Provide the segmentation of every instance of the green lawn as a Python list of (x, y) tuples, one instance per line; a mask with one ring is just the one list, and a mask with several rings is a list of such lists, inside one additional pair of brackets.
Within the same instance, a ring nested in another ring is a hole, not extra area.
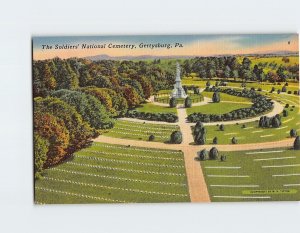
[(202, 168), (208, 188), (210, 196), (212, 201), (296, 201), (300, 201), (300, 154), (298, 150), (284, 149), (273, 149), (254, 151), (224, 152), (220, 152), (221, 155), (226, 155), (227, 159), (224, 163), (219, 160), (211, 160), (201, 161)]
[[(201, 95), (196, 94), (192, 93), (188, 93), (188, 95), (191, 99), (193, 104), (194, 103), (197, 103), (203, 101), (203, 96)], [(162, 103), (169, 104), (170, 99), (169, 95), (165, 95), (165, 94), (162, 96), (155, 97), (155, 101), (158, 102)], [(177, 98), (177, 103), (179, 104), (183, 104), (185, 102), (185, 98)]]
[(137, 202), (141, 203), (148, 202), (190, 202), (182, 152), (169, 150), (159, 150), (147, 148), (125, 147), (127, 146), (105, 144), (101, 143), (94, 143), (91, 147), (82, 150), (76, 153), (73, 158), (51, 169), (45, 170), (44, 178), (36, 181), (35, 186), (35, 199), (36, 203), (52, 204), (69, 204), (92, 203), (110, 203)]
[[(229, 101), (245, 103), (250, 103), (250, 104), (252, 103), (250, 98), (243, 97), (239, 97), (227, 94), (228, 93), (221, 93), (220, 91), (220, 96), (221, 102), (224, 101)], [(203, 91), (201, 94), (206, 97), (211, 98), (212, 98), (212, 97), (214, 93), (215, 92), (211, 92)]]
[(252, 104), (253, 103), (246, 104), (248, 103), (233, 103), (221, 102), (219, 103), (212, 103), (200, 106), (196, 106), (189, 108), (187, 108), (187, 114), (197, 113), (200, 112), (204, 114), (222, 114), (230, 112), (237, 109), (243, 108), (247, 108), (251, 106)]
[(239, 144), (251, 143), (272, 141), (276, 141), (285, 139), (290, 137), (288, 132), (292, 129), (296, 129), (299, 135), (300, 131), (300, 127), (299, 116), (300, 114), (298, 104), (293, 109), (292, 105), (296, 103), (296, 98), (291, 96), (286, 95), (282, 95), (272, 94), (281, 100), (283, 105), (289, 102), (290, 106), (288, 110), (289, 115), (286, 117), (282, 117), (282, 125), (278, 128), (269, 128), (267, 129), (258, 127), (258, 121), (253, 122), (245, 123), (246, 128), (242, 128), (243, 124), (235, 125), (237, 124), (225, 125), (225, 131), (220, 131), (218, 125), (212, 126), (204, 126), (207, 130), (206, 143), (208, 144), (212, 144), (213, 138), (216, 137), (218, 138), (218, 144), (231, 144), (232, 137), (236, 137)]
[(171, 133), (174, 131), (179, 130), (179, 127), (176, 125), (161, 124), (143, 123), (136, 122), (123, 120), (117, 120), (115, 125), (113, 129), (108, 130), (103, 134), (106, 136), (128, 139), (148, 141), (150, 135), (154, 135), (155, 137), (154, 141), (161, 142), (167, 142), (170, 138)]
[[(256, 82), (248, 82), (246, 85), (247, 89), (248, 88), (254, 87), (256, 89), (260, 88), (263, 90), (270, 91), (274, 86), (276, 91), (279, 89), (281, 90), (285, 83), (283, 82), (279, 85), (267, 82), (258, 83)], [(205, 89), (207, 80), (203, 80), (199, 78), (184, 78), (182, 81), (182, 85), (191, 85), (198, 86)], [(296, 83), (289, 82), (289, 84), (287, 87), (287, 91), (291, 91), (293, 92), (297, 90), (299, 90), (299, 85), (300, 84)], [(228, 81), (227, 87), (241, 87), (241, 83), (243, 82), (232, 82)], [(211, 85), (215, 85), (216, 80), (210, 80)]]
[(162, 106), (156, 105), (149, 103), (144, 103), (146, 104), (141, 104), (140, 106), (136, 108), (137, 111), (142, 112), (159, 113), (173, 113), (177, 115), (177, 113), (176, 108), (171, 108), (167, 106)]

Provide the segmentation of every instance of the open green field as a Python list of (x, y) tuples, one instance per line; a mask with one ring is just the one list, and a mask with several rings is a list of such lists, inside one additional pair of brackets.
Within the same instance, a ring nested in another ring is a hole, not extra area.
[[(248, 88), (254, 87), (256, 89), (261, 88), (262, 90), (269, 91), (273, 88), (271, 87), (275, 87), (276, 92), (278, 89), (281, 90), (285, 83), (283, 82), (279, 85), (267, 82), (258, 83), (256, 82), (248, 82), (246, 85), (247, 89)], [(182, 80), (182, 84), (185, 85), (192, 85), (197, 86), (201, 88), (205, 88), (207, 80), (205, 80), (198, 78), (183, 78)], [(287, 91), (291, 91), (293, 92), (299, 90), (299, 85), (300, 84), (296, 83), (289, 82), (289, 84), (287, 87)], [(242, 82), (232, 82), (228, 81), (227, 87), (239, 87), (240, 89)], [(216, 80), (210, 80), (211, 85), (215, 85)]]
[(144, 103), (146, 104), (142, 104), (136, 108), (137, 111), (142, 112), (159, 113), (172, 113), (177, 115), (177, 113), (176, 108), (171, 108), (167, 106), (162, 106), (156, 105), (149, 103)]
[[(220, 92), (220, 96), (221, 102), (224, 101), (230, 101), (235, 102), (248, 103), (252, 104), (252, 102), (250, 98), (243, 97), (239, 97)], [(201, 94), (205, 97), (212, 98), (212, 97), (214, 93), (214, 92), (203, 91)]]
[(197, 106), (192, 106), (191, 108), (187, 108), (187, 114), (197, 113), (200, 112), (204, 114), (221, 114), (228, 113), (234, 110), (242, 108), (246, 108), (251, 107), (252, 103), (236, 103), (224, 102), (221, 102), (217, 103), (210, 103), (205, 105)]
[(211, 199), (216, 202), (221, 201), (225, 202), (228, 201), (300, 201), (300, 152), (291, 149), (284, 148), (280, 149), (273, 149), (254, 151), (224, 152), (219, 152), (219, 154), (228, 156), (225, 162), (218, 160), (211, 160), (201, 161), (202, 168)]
[(169, 150), (159, 150), (147, 148), (139, 148), (99, 143), (94, 143), (91, 147), (82, 150), (76, 153), (73, 158), (53, 168), (45, 170), (44, 178), (36, 181), (35, 188), (35, 200), (37, 203), (50, 204), (66, 204), (97, 203), (158, 202), (190, 202), (182, 152)]
[[(225, 129), (224, 131), (220, 131), (218, 125), (212, 126), (204, 126), (207, 130), (206, 143), (208, 144), (212, 144), (214, 136), (218, 138), (218, 144), (231, 144), (232, 137), (236, 137), (238, 144), (266, 142), (269, 141), (276, 141), (286, 139), (290, 137), (289, 133), (291, 129), (296, 129), (298, 134), (300, 133), (300, 127), (299, 116), (300, 116), (298, 107), (293, 108), (289, 106), (289, 115), (286, 117), (282, 117), (282, 125), (278, 128), (259, 128), (257, 121), (245, 123), (246, 128), (242, 128), (242, 124), (238, 124), (224, 125)], [(290, 110), (293, 109), (293, 111)]]
[(163, 124), (142, 123), (130, 121), (122, 120), (117, 120), (114, 127), (103, 134), (106, 136), (128, 139), (137, 140), (148, 141), (150, 135), (154, 135), (155, 137), (154, 141), (161, 142), (165, 142), (169, 140), (170, 136), (173, 131), (179, 130), (179, 127), (177, 125)]

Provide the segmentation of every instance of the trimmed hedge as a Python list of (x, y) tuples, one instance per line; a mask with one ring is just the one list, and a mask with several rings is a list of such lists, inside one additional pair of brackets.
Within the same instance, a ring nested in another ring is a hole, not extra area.
[(189, 114), (187, 118), (189, 122), (196, 122), (198, 121), (205, 122), (228, 121), (253, 117), (273, 109), (273, 104), (270, 99), (254, 91), (244, 89), (243, 91), (239, 91), (232, 89), (222, 89), (213, 87), (211, 88), (206, 88), (206, 91), (217, 92), (216, 91), (240, 97), (244, 97), (251, 98), (253, 103), (250, 108), (243, 108), (231, 111), (231, 112), (218, 115), (212, 114), (195, 113)]
[(131, 118), (135, 118), (145, 120), (157, 121), (170, 122), (177, 122), (178, 120), (178, 116), (172, 113), (157, 113), (141, 112), (134, 110), (129, 110), (126, 114), (125, 116)]

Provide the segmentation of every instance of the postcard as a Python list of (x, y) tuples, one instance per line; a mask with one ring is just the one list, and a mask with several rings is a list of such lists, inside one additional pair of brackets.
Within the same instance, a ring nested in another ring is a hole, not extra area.
[(299, 67), (299, 51), (298, 34), (217, 34), (213, 35), (153, 35), (111, 36), (36, 36), (32, 38), (32, 66), (34, 173), (34, 200), (36, 204), (136, 203), (205, 202), (300, 201), (300, 174)]

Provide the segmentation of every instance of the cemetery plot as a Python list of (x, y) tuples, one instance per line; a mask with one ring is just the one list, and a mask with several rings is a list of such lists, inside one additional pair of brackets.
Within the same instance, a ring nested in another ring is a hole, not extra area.
[(203, 170), (210, 195), (212, 201), (258, 201), (262, 200), (267, 201), (300, 201), (300, 154), (295, 150), (284, 148), (274, 150), (273, 149), (254, 151), (220, 152), (220, 155), (227, 155), (226, 161), (222, 162), (218, 160), (211, 160), (201, 161), (202, 170)]
[(153, 141), (161, 142), (165, 142), (169, 140), (170, 136), (173, 131), (179, 130), (179, 127), (176, 125), (169, 125), (146, 123), (142, 123), (130, 121), (122, 120), (117, 120), (115, 126), (106, 133), (103, 134), (106, 136), (115, 137), (120, 138), (138, 140), (148, 141), (150, 135), (154, 135), (154, 139)]
[(92, 146), (75, 153), (73, 157), (67, 161), (57, 166), (45, 170), (44, 174), (44, 178), (37, 180), (35, 186), (35, 201), (38, 203), (50, 204), (69, 203), (115, 203), (138, 202), (185, 202), (189, 201), (189, 197), (183, 157), (183, 153), (178, 151), (131, 147), (99, 143), (93, 143)]

